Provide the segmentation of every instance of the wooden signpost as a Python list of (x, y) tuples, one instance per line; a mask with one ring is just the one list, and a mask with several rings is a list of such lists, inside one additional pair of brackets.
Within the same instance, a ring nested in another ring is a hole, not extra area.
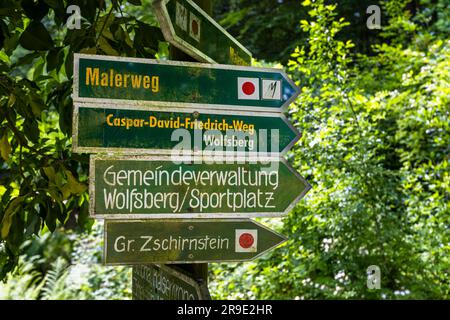
[(80, 54), (74, 54), (74, 87), (73, 100), (81, 102), (144, 105), (162, 107), (178, 107), (204, 109), (216, 109), (276, 112), (283, 111), (299, 94), (299, 89), (295, 84), (282, 70), (226, 65), (214, 65), (189, 62), (168, 61)]
[(115, 221), (105, 220), (105, 235), (104, 256), (106, 265), (133, 265), (151, 263), (191, 263), (241, 261), (250, 261), (286, 241), (285, 237), (251, 220), (233, 219), (203, 219), (199, 220), (185, 219), (177, 219), (175, 220), (119, 220)]
[(197, 60), (202, 62), (235, 65), (250, 65), (252, 57), (250, 52), (233, 37), (196, 4), (190, 0), (181, 1), (177, 0), (158, 0), (153, 3), (155, 11), (165, 38), (168, 42)]
[(269, 159), (264, 163), (261, 159), (239, 163), (239, 159), (228, 163), (216, 163), (214, 159), (183, 157), (173, 159), (168, 156), (117, 156), (113, 157), (93, 156), (91, 160), (89, 185), (90, 189), (90, 215), (95, 218), (121, 219), (126, 218), (224, 218), (270, 216), (275, 217), (287, 214), (311, 187), (284, 159)]
[(301, 136), (282, 113), (256, 113), (252, 112), (202, 109), (166, 108), (160, 108), (141, 106), (75, 103), (73, 127), (73, 152), (81, 152), (99, 153), (103, 152), (170, 155), (174, 149), (185, 136), (189, 136), (189, 144), (191, 148), (192, 154), (202, 155), (204, 150), (208, 152), (221, 153), (233, 151), (237, 154), (254, 155), (267, 152), (269, 157), (270, 153), (283, 154), (289, 150)]
[(199, 282), (190, 275), (173, 266), (167, 266), (160, 264), (152, 264), (142, 265), (133, 265), (132, 276), (132, 294), (133, 300), (208, 300), (210, 297), (208, 290), (204, 283)]
[(250, 67), (251, 54), (211, 18), (211, 2), (206, 0), (155, 0), (154, 5), (165, 38), (173, 46), (170, 50), (172, 60), (189, 60), (177, 48), (197, 60), (208, 64), (189, 61), (170, 61), (78, 54), (74, 54), (73, 115), (73, 152), (96, 154), (90, 157), (89, 193), (90, 197), (90, 216), (105, 220), (104, 262), (109, 265), (133, 265), (133, 299), (177, 299), (192, 300), (211, 299), (207, 287), (208, 273), (207, 262), (250, 261), (284, 242), (285, 237), (247, 218), (254, 217), (278, 217), (287, 214), (311, 187), (282, 157), (301, 136), (282, 113), (301, 91), (282, 70)]

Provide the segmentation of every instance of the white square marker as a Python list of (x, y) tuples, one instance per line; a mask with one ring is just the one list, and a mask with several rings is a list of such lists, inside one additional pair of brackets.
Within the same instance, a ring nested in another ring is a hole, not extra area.
[(263, 86), (262, 95), (262, 99), (269, 100), (281, 100), (281, 81), (279, 80), (264, 80), (263, 78), (262, 83), (262, 88)]

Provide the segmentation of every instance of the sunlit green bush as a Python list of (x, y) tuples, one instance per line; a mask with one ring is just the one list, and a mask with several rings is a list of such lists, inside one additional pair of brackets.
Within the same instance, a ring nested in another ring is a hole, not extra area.
[[(367, 298), (390, 299), (449, 299), (449, 280), (450, 170), (450, 40), (436, 39), (417, 25), (404, 37), (404, 26), (413, 24), (401, 8), (406, 2), (398, 1), (395, 15), (389, 29), (390, 38), (402, 33), (402, 41), (375, 46), (376, 56), (351, 56), (352, 41), (339, 41), (334, 37), (345, 30), (346, 22), (335, 15), (335, 6), (324, 5), (322, 1), (304, 1), (310, 9), (310, 20), (301, 21), (301, 27), (309, 36), (307, 45), (296, 49), (288, 66), (291, 76), (296, 80), (302, 91), (297, 101), (290, 109), (290, 115), (303, 137), (290, 154), (290, 160), (312, 185), (312, 190), (284, 220), (283, 230), (290, 240), (285, 245), (253, 263), (214, 267), (212, 288), (214, 298), (301, 299)], [(381, 290), (367, 289), (367, 267), (377, 265), (381, 270)], [(406, 48), (399, 42), (409, 42)]]
[(101, 260), (103, 244), (102, 231), (103, 223), (96, 223), (89, 234), (80, 234), (66, 231), (62, 232), (58, 231), (52, 234), (48, 232), (37, 238), (24, 244), (26, 254), (20, 257), (18, 268), (16, 272), (8, 276), (6, 283), (0, 283), (0, 299), (28, 299), (61, 300), (73, 299), (78, 300), (118, 300), (131, 298), (131, 269), (126, 267), (106, 267), (101, 264)]

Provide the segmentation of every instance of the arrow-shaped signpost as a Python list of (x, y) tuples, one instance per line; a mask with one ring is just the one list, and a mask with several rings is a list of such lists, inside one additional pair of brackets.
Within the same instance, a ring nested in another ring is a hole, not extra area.
[(270, 114), (239, 111), (221, 111), (166, 108), (160, 110), (143, 106), (108, 106), (97, 104), (82, 104), (76, 103), (74, 111), (74, 122), (73, 148), (74, 152), (108, 152), (170, 155), (178, 144), (185, 138), (192, 152), (206, 150), (221, 153), (228, 151), (253, 155), (267, 153), (285, 153), (299, 139), (300, 135), (297, 131), (281, 113)]
[(105, 237), (104, 256), (106, 265), (124, 264), (128, 265), (155, 263), (191, 263), (237, 261), (245, 261), (252, 260), (285, 241), (285, 237), (251, 220), (219, 220), (215, 219), (207, 220), (191, 220), (178, 219), (172, 220), (115, 221), (105, 220)]
[[(286, 215), (311, 187), (281, 156), (299, 139), (299, 134), (282, 113), (301, 91), (282, 70), (250, 67), (251, 54), (191, 0), (155, 0), (154, 7), (166, 40), (195, 59), (212, 64), (74, 54), (74, 80), (73, 151), (108, 154), (91, 156), (89, 182), (90, 216), (105, 220), (104, 262), (110, 265), (140, 265), (133, 268), (133, 299), (209, 299), (207, 287), (207, 262), (252, 260), (285, 241), (285, 237), (247, 218), (265, 216), (277, 217)], [(158, 278), (168, 285), (163, 293), (150, 279)], [(184, 273), (171, 267), (148, 263), (183, 264)]]
[(250, 65), (252, 56), (250, 52), (197, 5), (191, 0), (178, 1), (172, 0), (156, 0), (153, 4), (165, 38), (168, 42), (197, 60), (204, 62), (228, 64), (233, 65)]
[(263, 216), (284, 216), (299, 201), (311, 187), (284, 159), (273, 158), (252, 160), (244, 159), (240, 163), (234, 159), (229, 163), (217, 163), (217, 159), (161, 156), (136, 156), (106, 157), (97, 156), (91, 157), (90, 172), (90, 212), (92, 217), (113, 219), (134, 218), (243, 218)]
[(74, 101), (85, 102), (94, 102), (148, 105), (160, 107), (177, 107), (207, 109), (215, 109), (278, 112), (283, 110), (299, 95), (299, 88), (287, 76), (282, 70), (226, 65), (215, 65), (187, 62), (163, 61), (143, 59), (74, 54)]

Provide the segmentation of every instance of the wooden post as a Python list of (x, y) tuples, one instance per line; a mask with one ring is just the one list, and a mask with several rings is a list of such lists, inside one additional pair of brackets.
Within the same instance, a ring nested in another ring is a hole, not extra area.
[[(203, 285), (202, 288), (207, 288), (208, 282), (208, 263), (198, 263), (194, 264), (177, 264), (176, 266), (192, 275), (199, 283)], [(174, 46), (170, 45), (169, 50), (169, 60), (183, 61), (196, 62), (196, 60)], [(193, 0), (200, 8), (204, 10), (207, 14), (212, 15), (213, 0)], [(209, 292), (207, 289), (201, 294), (208, 299), (211, 299)]]

